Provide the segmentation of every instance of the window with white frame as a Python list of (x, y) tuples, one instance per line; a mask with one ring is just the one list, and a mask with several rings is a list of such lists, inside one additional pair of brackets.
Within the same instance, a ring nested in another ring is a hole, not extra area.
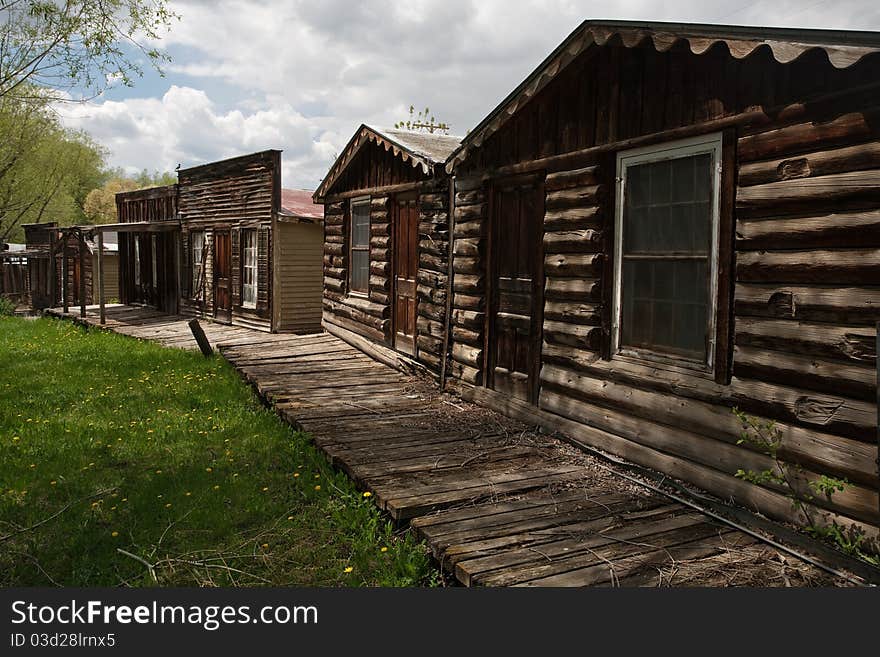
[(367, 294), (369, 290), (369, 269), (370, 263), (369, 251), (370, 229), (370, 198), (353, 200), (350, 207), (351, 223), (350, 258), (349, 291), (363, 294)]
[(720, 133), (698, 138), (619, 153), (617, 159), (617, 187), (614, 263), (614, 303), (612, 334), (612, 354), (654, 361), (664, 361), (709, 372), (713, 369), (716, 322), (719, 214), (722, 142)]
[(255, 308), (257, 300), (257, 233), (256, 229), (245, 229), (241, 231), (242, 255), (241, 265), (242, 281), (242, 307)]
[(202, 299), (204, 280), (205, 235), (203, 231), (195, 231), (190, 234), (191, 257), (192, 267), (192, 299)]

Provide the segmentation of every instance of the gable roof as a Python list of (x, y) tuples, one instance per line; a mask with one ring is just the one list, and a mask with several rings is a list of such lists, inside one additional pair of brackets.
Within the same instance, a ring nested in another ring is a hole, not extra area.
[(324, 219), (323, 206), (315, 203), (312, 196), (313, 192), (306, 190), (281, 188), (281, 203), (280, 216), (310, 220), (316, 223)]
[(880, 32), (844, 31), (654, 22), (589, 20), (580, 24), (533, 72), (469, 133), (447, 160), (446, 171), (451, 174), (455, 166), (466, 158), (469, 147), (478, 147), (493, 134), (521, 107), (537, 94), (578, 56), (593, 45), (602, 46), (617, 36), (624, 47), (633, 48), (648, 40), (658, 52), (665, 52), (683, 42), (694, 55), (703, 54), (719, 43), (725, 43), (732, 58), (743, 59), (759, 49), (768, 49), (778, 63), (787, 64), (816, 49), (823, 50), (831, 65), (844, 70), (871, 54), (880, 51)]
[(359, 152), (369, 143), (374, 143), (391, 151), (405, 162), (409, 162), (415, 168), (420, 168), (425, 175), (432, 175), (435, 165), (443, 163), (461, 142), (461, 137), (446, 135), (413, 132), (402, 130), (382, 129), (362, 124), (337, 158), (314, 194), (315, 201), (320, 202)]

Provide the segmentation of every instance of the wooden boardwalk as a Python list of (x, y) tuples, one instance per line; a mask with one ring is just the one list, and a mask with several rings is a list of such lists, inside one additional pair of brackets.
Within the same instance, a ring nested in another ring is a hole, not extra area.
[[(409, 522), (444, 568), (465, 585), (518, 586), (658, 585), (751, 586), (834, 584), (825, 574), (742, 533), (614, 475), (579, 450), (493, 412), (438, 392), (432, 383), (385, 366), (329, 334), (301, 336), (267, 334), (206, 323), (202, 325), (226, 358), (288, 422), (310, 433), (315, 443), (397, 521)], [(161, 315), (142, 308), (109, 308), (107, 328), (177, 347), (195, 348), (184, 318)], [(85, 321), (96, 324), (98, 316), (90, 311)]]

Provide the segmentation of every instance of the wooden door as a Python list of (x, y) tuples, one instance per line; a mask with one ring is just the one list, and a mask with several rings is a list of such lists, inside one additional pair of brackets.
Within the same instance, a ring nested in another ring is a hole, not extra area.
[(492, 241), (488, 346), (489, 361), (488, 384), (495, 390), (532, 403), (537, 403), (543, 304), (542, 231), (543, 221), (543, 182), (533, 177), (502, 183), (494, 188), (492, 200)]
[(419, 217), (417, 196), (403, 199), (398, 198), (395, 204), (394, 223), (394, 255), (393, 259), (394, 277), (394, 348), (409, 355), (416, 355), (416, 332), (418, 249), (418, 229)]
[(219, 320), (227, 322), (231, 321), (231, 299), (232, 295), (231, 278), (231, 243), (229, 231), (214, 231), (213, 281), (214, 299), (214, 317)]

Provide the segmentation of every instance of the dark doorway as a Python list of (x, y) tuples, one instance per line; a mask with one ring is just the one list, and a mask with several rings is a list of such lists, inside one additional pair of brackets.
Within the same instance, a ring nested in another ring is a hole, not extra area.
[(418, 230), (419, 218), (418, 201), (416, 196), (396, 198), (394, 217), (394, 256), (393, 260), (394, 276), (394, 348), (413, 357), (416, 353), (417, 280), (418, 262)]
[(214, 257), (213, 261), (214, 295), (214, 316), (218, 321), (231, 322), (231, 244), (229, 231), (216, 231), (214, 235)]
[(543, 273), (542, 252), (544, 201), (543, 182), (534, 176), (499, 182), (493, 189), (491, 221), (492, 239), (488, 344), (488, 385), (495, 390), (532, 403), (537, 404), (541, 346), (543, 300)]

